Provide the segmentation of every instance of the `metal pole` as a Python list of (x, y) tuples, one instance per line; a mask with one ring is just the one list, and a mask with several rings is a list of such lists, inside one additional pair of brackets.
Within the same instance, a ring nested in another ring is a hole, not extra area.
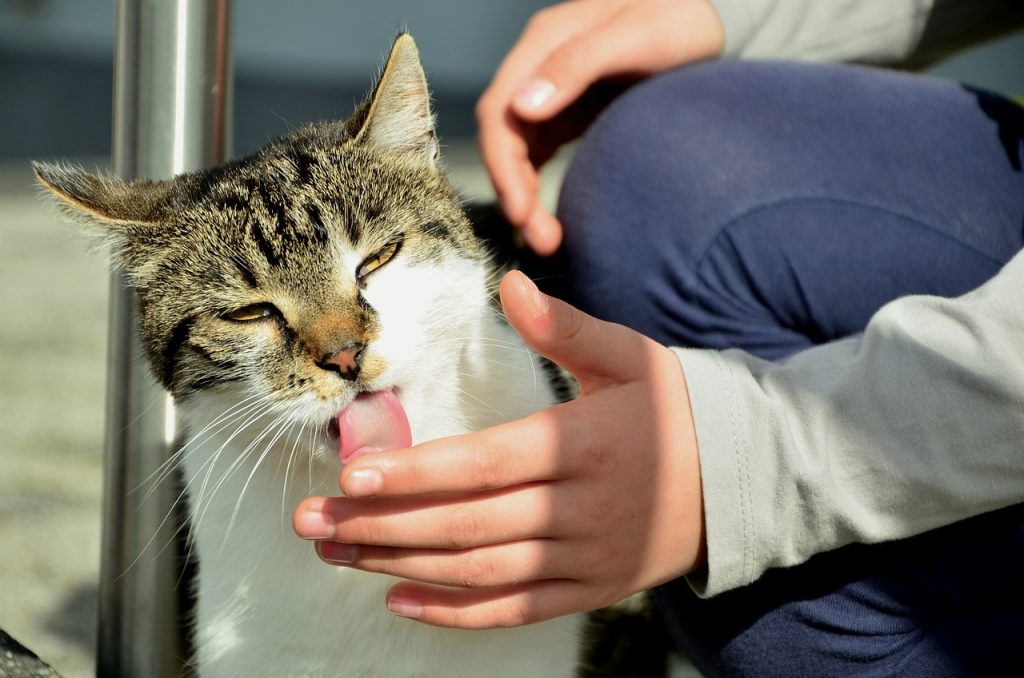
[[(178, 490), (169, 480), (144, 501), (152, 474), (167, 460), (175, 445), (174, 412), (168, 397), (149, 375), (138, 338), (134, 298), (119, 275), (111, 281), (103, 522), (99, 600), (97, 675), (156, 678), (180, 675), (189, 650), (180, 606), (188, 583), (183, 577), (179, 518), (173, 513)], [(113, 163), (115, 172), (124, 179), (142, 178), (161, 179), (223, 162), (228, 154), (231, 89), (229, 34), (230, 0), (117, 0), (115, 40)]]

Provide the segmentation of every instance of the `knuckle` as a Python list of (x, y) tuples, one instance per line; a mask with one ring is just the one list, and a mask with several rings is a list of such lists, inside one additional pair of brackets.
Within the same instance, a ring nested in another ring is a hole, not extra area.
[(456, 628), (469, 629), (485, 628), (485, 625), (480, 622), (476, 615), (472, 614), (469, 610), (456, 607), (446, 611), (446, 617), (442, 623), (442, 625)]
[(597, 578), (595, 576), (621, 565), (622, 546), (614, 541), (608, 540), (602, 540), (590, 546), (593, 550), (593, 565), (591, 578)]
[(494, 567), (490, 561), (476, 554), (469, 554), (460, 569), (458, 580), (461, 586), (468, 588), (478, 588), (490, 585), (494, 580)]
[(462, 549), (475, 545), (480, 529), (478, 520), (474, 513), (463, 507), (453, 509), (444, 524), (443, 537), (445, 547), (449, 549)]
[(365, 558), (362, 564), (366, 568), (382, 574), (400, 576), (403, 574), (402, 560), (398, 555), (397, 550), (384, 547), (376, 547), (372, 549), (372, 560), (369, 558)]
[(614, 513), (616, 502), (609, 497), (599, 495), (590, 497), (581, 501), (580, 509), (582, 514), (591, 525), (599, 525), (607, 523)]
[(566, 340), (573, 340), (579, 338), (583, 332), (586, 325), (585, 321), (586, 319), (583, 313), (570, 305), (568, 311), (564, 316), (563, 335)]
[(553, 7), (543, 7), (532, 15), (527, 22), (525, 28), (525, 32), (531, 33), (537, 31), (542, 31), (550, 27), (555, 20), (555, 12)]
[[(579, 456), (577, 461), (581, 463), (590, 477), (598, 478), (605, 477), (609, 472), (616, 473), (618, 459), (612, 442), (603, 438), (589, 437), (580, 441), (577, 449)], [(595, 500), (601, 497), (594, 497)]]
[(471, 470), (471, 478), (475, 488), (491, 488), (501, 485), (505, 468), (505, 461), (499, 452), (489, 445), (473, 455), (473, 460)]
[(571, 80), (584, 57), (586, 47), (578, 41), (571, 41), (554, 49), (545, 61), (545, 70), (552, 74), (562, 74), (562, 78)]
[(506, 627), (516, 627), (528, 624), (531, 620), (531, 616), (523, 601), (518, 599), (513, 599), (506, 602), (502, 607), (496, 619), (497, 626)]
[(355, 543), (371, 545), (378, 545), (386, 542), (384, 531), (374, 519), (360, 518), (350, 522), (346, 527), (344, 541), (351, 543)]

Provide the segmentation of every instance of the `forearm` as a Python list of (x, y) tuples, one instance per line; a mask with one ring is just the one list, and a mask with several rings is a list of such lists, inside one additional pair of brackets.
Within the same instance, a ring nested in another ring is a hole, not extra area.
[(919, 66), (932, 62), (958, 49), (1011, 31), (1024, 25), (1024, 4), (1004, 0), (835, 0), (828, 2), (809, 0), (710, 0), (722, 19), (727, 39), (723, 56), (736, 57), (794, 58), (821, 61), (841, 61)]
[(710, 352), (677, 349), (688, 382), (699, 447), (708, 539), (708, 570), (690, 579), (701, 595), (712, 595), (753, 581), (769, 568), (795, 565), (818, 553), (854, 542), (868, 543), (902, 538), (1024, 500), (1024, 406), (1024, 308), (1017, 299), (1024, 286), (1024, 255), (1018, 255), (999, 275), (983, 287), (961, 298), (907, 297), (887, 305), (872, 320), (862, 337), (828, 344), (800, 353), (782, 365), (762, 361), (738, 351)]

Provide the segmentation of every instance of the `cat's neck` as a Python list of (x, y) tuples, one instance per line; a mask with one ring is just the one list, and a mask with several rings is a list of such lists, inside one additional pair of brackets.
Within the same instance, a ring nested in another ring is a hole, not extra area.
[(431, 378), (406, 389), (402, 398), (409, 414), (414, 443), (475, 431), (525, 416), (553, 403), (554, 399), (545, 374), (536, 357), (528, 351), (514, 331), (496, 315), (489, 315), (480, 321), (463, 348), (454, 369), (436, 371)]
[(555, 399), (549, 379), (537, 356), (527, 349), (516, 332), (497, 316), (491, 316), (481, 323), (481, 330), (471, 341), (471, 347), (464, 356), (462, 378), (462, 405), (470, 420), (472, 431), (523, 417), (554, 403)]

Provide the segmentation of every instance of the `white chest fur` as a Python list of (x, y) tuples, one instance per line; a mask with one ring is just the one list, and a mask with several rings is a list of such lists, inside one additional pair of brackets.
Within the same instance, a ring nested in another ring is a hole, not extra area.
[[(197, 661), (201, 676), (344, 676), (429, 677), (572, 676), (577, 663), (583, 619), (580, 614), (522, 628), (473, 631), (434, 628), (391, 615), (384, 606), (384, 595), (394, 579), (323, 564), (291, 530), (290, 512), (302, 498), (314, 493), (335, 495), (339, 466), (336, 459), (289, 460), (294, 439), (277, 441), (263, 462), (252, 471), (256, 457), (227, 472), (249, 441), (241, 435), (224, 447), (213, 467), (207, 464), (225, 440), (213, 435), (185, 459), (186, 481), (190, 483), (193, 536), (199, 559), (197, 627)], [(551, 403), (541, 371), (522, 348), (509, 349), (517, 339), (507, 328), (488, 320), (477, 347), (456, 371), (461, 375), (449, 403), (434, 389), (408, 389), (402, 397), (412, 424), (414, 442), (475, 430), (502, 420), (517, 418)], [(193, 412), (194, 427), (205, 418)], [(215, 482), (223, 476), (223, 484), (213, 492)], [(262, 454), (266, 444), (252, 448)]]

